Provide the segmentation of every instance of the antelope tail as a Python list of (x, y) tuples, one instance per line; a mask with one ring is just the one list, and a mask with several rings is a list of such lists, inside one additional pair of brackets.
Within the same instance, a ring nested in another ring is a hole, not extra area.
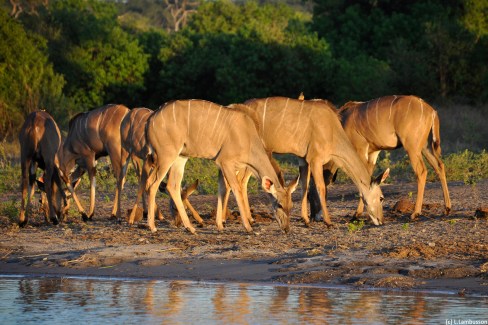
[(437, 155), (435, 156), (439, 156), (441, 155), (441, 151), (440, 142), (441, 142), (440, 137), (440, 123), (437, 112), (434, 110), (432, 114), (433, 114), (432, 129), (432, 142), (431, 144), (433, 153)]

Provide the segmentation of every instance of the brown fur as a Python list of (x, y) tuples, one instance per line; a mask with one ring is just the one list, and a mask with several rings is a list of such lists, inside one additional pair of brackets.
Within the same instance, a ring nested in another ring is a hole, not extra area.
[[(68, 134), (63, 146), (60, 164), (62, 175), (84, 220), (91, 219), (94, 213), (95, 203), (95, 175), (96, 173), (95, 162), (98, 158), (109, 155), (115, 177), (123, 183), (124, 179), (119, 177), (121, 170), (121, 162), (128, 154), (125, 150), (121, 150), (120, 137), (120, 125), (124, 116), (128, 113), (129, 109), (122, 105), (109, 104), (91, 111), (78, 114), (70, 120)], [(91, 183), (90, 190), (90, 207), (88, 215), (86, 213), (77, 196), (71, 183), (71, 178), (79, 178), (85, 171), (87, 172)], [(116, 189), (114, 206), (112, 213), (113, 218), (121, 214), (117, 212), (118, 204), (118, 193), (119, 185)], [(73, 170), (77, 164), (79, 166), (73, 174)]]
[(58, 126), (52, 117), (46, 111), (37, 111), (28, 115), (21, 129), (19, 136), (19, 141), (21, 145), (21, 165), (22, 175), (21, 186), (22, 196), (21, 209), (19, 219), (19, 225), (23, 226), (27, 224), (28, 218), (26, 211), (32, 199), (36, 177), (36, 171), (38, 167), (44, 170), (44, 183), (47, 199), (48, 211), (46, 211), (54, 225), (63, 219), (62, 200), (66, 200), (61, 189), (62, 185), (59, 172), (58, 152), (61, 146), (61, 135)]

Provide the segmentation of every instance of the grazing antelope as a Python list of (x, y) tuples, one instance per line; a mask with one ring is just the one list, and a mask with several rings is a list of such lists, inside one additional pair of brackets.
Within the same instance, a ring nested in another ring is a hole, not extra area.
[[(413, 96), (387, 96), (371, 100), (367, 102), (349, 102), (340, 108), (340, 112), (344, 129), (371, 176), (378, 156), (381, 150), (391, 150), (403, 147), (409, 156), (412, 167), (417, 177), (418, 187), (417, 197), (414, 211), (410, 217), (414, 219), (421, 214), (422, 204), (427, 174), (427, 169), (422, 157), (426, 158), (437, 174), (441, 182), (445, 205), (445, 213), (449, 214), (451, 206), (444, 165), (440, 157), (441, 153), (440, 140), (440, 125), (437, 112), (428, 104), (420, 98)], [(360, 200), (357, 210), (356, 215), (360, 215), (363, 211), (364, 203)], [(432, 138), (429, 142), (429, 134), (432, 134)], [(336, 172), (334, 166), (332, 173)]]
[(323, 176), (323, 166), (330, 162), (343, 168), (356, 185), (366, 203), (368, 213), (375, 225), (383, 224), (383, 216), (382, 205), (383, 197), (379, 184), (385, 180), (389, 173), (388, 169), (372, 181), (365, 166), (351, 144), (341, 125), (338, 115), (327, 100), (303, 100), (280, 97), (259, 98), (246, 101), (245, 105), (254, 110), (259, 122), (259, 133), (266, 149), (274, 153), (289, 153), (301, 158), (300, 165), (300, 180), (302, 188), (301, 211), (302, 217), (306, 224), (309, 224), (307, 205), (308, 188), (311, 175), (316, 179), (315, 185), (320, 197), (320, 205), (324, 215), (324, 221), (328, 226), (332, 225), (326, 206), (326, 188)]
[[(82, 216), (83, 220), (87, 221), (92, 219), (95, 205), (96, 169), (97, 159), (104, 156), (109, 156), (117, 183), (121, 182), (121, 185), (117, 184), (114, 206), (112, 212), (112, 217), (119, 216), (117, 209), (119, 197), (118, 193), (119, 187), (123, 186), (124, 178), (119, 177), (122, 168), (121, 162), (128, 157), (128, 153), (123, 149), (121, 151), (120, 128), (121, 122), (125, 115), (129, 112), (128, 108), (122, 105), (111, 104), (93, 110), (88, 112), (79, 113), (70, 120), (69, 125), (69, 131), (66, 139), (64, 143), (60, 161), (62, 176), (65, 181)], [(75, 194), (73, 186), (70, 185), (70, 178), (77, 173), (81, 175), (87, 170), (90, 181), (90, 206), (88, 216)], [(76, 164), (79, 168), (73, 173)]]
[[(140, 184), (136, 200), (128, 219), (128, 224), (134, 224), (138, 203), (143, 197), (143, 204), (144, 212), (147, 213), (147, 201), (145, 189), (145, 184), (141, 183), (143, 178), (142, 173), (148, 173), (148, 171), (143, 169), (143, 163), (146, 158), (147, 154), (145, 130), (147, 120), (153, 111), (147, 108), (134, 108), (123, 118), (120, 128), (120, 133), (122, 150), (126, 151), (128, 155), (121, 154), (122, 159), (121, 163), (122, 169), (119, 178), (125, 178), (130, 157), (138, 175)], [(188, 196), (195, 191), (198, 185), (198, 181), (186, 189), (183, 189), (181, 195), (183, 203), (191, 212), (196, 221), (203, 226), (203, 220), (188, 200)], [(117, 217), (120, 221), (121, 206), (121, 198), (120, 198), (123, 182), (118, 180), (118, 201)], [(179, 225), (181, 220), (175, 209), (171, 208), (172, 215), (175, 219), (175, 224)], [(164, 220), (163, 216), (156, 206), (159, 220)], [(165, 192), (165, 186), (161, 186), (160, 191)], [(171, 199), (170, 206), (173, 207), (174, 205)]]
[[(34, 183), (36, 180), (36, 171), (38, 167), (44, 170), (43, 183), (47, 198), (48, 211), (47, 212), (52, 223), (57, 224), (63, 219), (65, 210), (62, 207), (63, 202), (67, 206), (66, 198), (62, 189), (62, 185), (59, 173), (59, 163), (58, 152), (61, 146), (61, 136), (59, 128), (51, 115), (44, 111), (37, 111), (29, 114), (26, 119), (21, 129), (19, 136), (19, 141), (21, 145), (21, 162), (22, 178), (21, 185), (22, 197), (19, 221), (19, 226), (25, 226), (28, 221), (26, 210), (31, 202), (34, 191)], [(45, 215), (47, 223), (47, 216)]]
[[(146, 136), (148, 144), (149, 156), (145, 163), (151, 164), (153, 168), (148, 183), (148, 225), (152, 232), (157, 230), (154, 224), (154, 217), (155, 195), (159, 185), (170, 169), (167, 189), (173, 199), (182, 219), (185, 228), (194, 233), (194, 229), (189, 221), (180, 196), (180, 186), (184, 171), (184, 167), (189, 157), (198, 157), (214, 160), (221, 170), (225, 179), (229, 184), (236, 198), (241, 214), (242, 221), (247, 231), (253, 231), (248, 221), (250, 217), (249, 203), (245, 201), (244, 189), (240, 185), (236, 176), (248, 168), (261, 179), (263, 189), (274, 197), (273, 206), (274, 214), (281, 228), (285, 231), (289, 231), (289, 214), (292, 206), (291, 193), (295, 188), (284, 188), (280, 183), (261, 141), (256, 128), (255, 121), (248, 115), (237, 107), (229, 108), (210, 102), (202, 100), (178, 100), (166, 104), (156, 111), (148, 120), (146, 127)], [(222, 213), (222, 206), (220, 201), (217, 208), (217, 216)]]

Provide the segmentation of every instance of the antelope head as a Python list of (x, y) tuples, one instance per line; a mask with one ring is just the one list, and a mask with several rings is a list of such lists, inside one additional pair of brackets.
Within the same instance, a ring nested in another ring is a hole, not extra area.
[(385, 181), (389, 174), (389, 168), (375, 178), (372, 179), (369, 190), (370, 190), (368, 194), (362, 194), (361, 198), (362, 198), (368, 214), (375, 225), (382, 225), (384, 221), (383, 212), (383, 207), (384, 197), (381, 189), (379, 185)]
[[(60, 188), (61, 180), (58, 167), (56, 168), (53, 176), (52, 183), (52, 203), (56, 214), (59, 220), (64, 220), (66, 214), (69, 209), (70, 205), (70, 201), (71, 195), (68, 190)], [(43, 175), (38, 179), (36, 181), (37, 186), (41, 193), (45, 194), (41, 196), (40, 203), (47, 206), (47, 202), (44, 201), (48, 198), (45, 196), (46, 190), (44, 179), (46, 177), (44, 172)]]
[(262, 185), (263, 189), (273, 197), (272, 202), (272, 206), (274, 217), (277, 221), (281, 229), (288, 233), (290, 229), (290, 214), (293, 204), (291, 195), (296, 189), (299, 181), (299, 177), (296, 178), (289, 183), (288, 186), (284, 186), (282, 187), (279, 183), (277, 187), (270, 178), (265, 175), (262, 179)]

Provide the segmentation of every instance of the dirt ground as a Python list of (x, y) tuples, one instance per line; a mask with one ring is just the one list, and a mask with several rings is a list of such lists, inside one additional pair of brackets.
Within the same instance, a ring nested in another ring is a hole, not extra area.
[[(308, 229), (300, 219), (299, 190), (294, 195), (294, 207), (290, 234), (283, 233), (270, 213), (270, 206), (265, 195), (249, 195), (254, 217), (253, 233), (246, 233), (238, 217), (230, 218), (223, 233), (217, 230), (212, 213), (216, 203), (216, 196), (192, 195), (189, 199), (205, 221), (205, 226), (198, 228), (196, 236), (174, 225), (169, 213), (167, 196), (160, 194), (157, 200), (167, 220), (158, 223), (158, 230), (155, 234), (148, 231), (143, 220), (139, 225), (129, 227), (125, 221), (119, 224), (110, 219), (113, 193), (97, 192), (97, 205), (93, 222), (84, 223), (73, 208), (65, 222), (58, 226), (46, 225), (41, 214), (34, 210), (27, 227), (19, 229), (15, 221), (0, 215), (0, 274), (18, 274), (64, 276), (68, 275), (200, 280), (207, 281), (269, 282), (399, 290), (441, 291), (465, 295), (488, 295), (488, 218), (475, 210), (488, 204), (488, 180), (482, 180), (474, 186), (456, 182), (449, 183), (453, 208), (450, 216), (444, 216), (442, 192), (439, 183), (428, 183), (425, 191), (423, 216), (412, 222), (409, 217), (416, 191), (416, 183), (384, 185), (385, 204), (384, 208), (386, 225), (376, 227), (364, 217), (364, 226), (349, 224), (357, 203), (357, 192), (354, 185), (334, 185), (329, 188), (328, 204), (335, 227), (329, 229), (321, 222), (314, 222)], [(133, 201), (135, 188), (128, 186), (124, 191), (124, 213)], [(20, 200), (20, 192), (2, 196), (0, 200)], [(238, 214), (235, 202), (230, 201), (234, 216)], [(87, 190), (82, 195), (86, 207), (88, 203)]]

